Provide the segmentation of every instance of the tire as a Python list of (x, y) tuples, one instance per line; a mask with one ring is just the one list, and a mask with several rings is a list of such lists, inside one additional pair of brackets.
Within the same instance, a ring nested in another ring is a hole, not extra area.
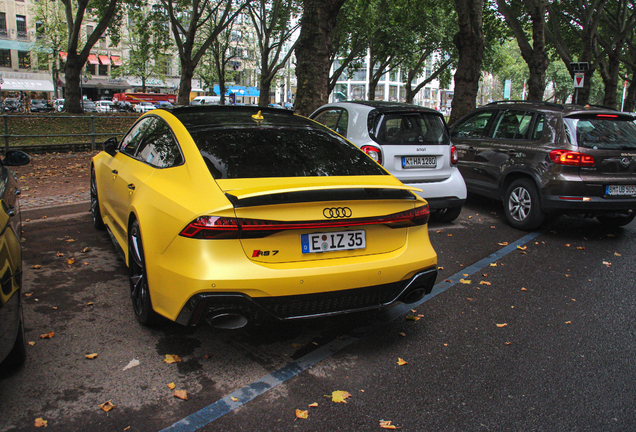
[(504, 206), (504, 212), (509, 225), (517, 229), (528, 231), (536, 229), (542, 224), (546, 217), (541, 208), (539, 192), (533, 181), (529, 179), (522, 178), (514, 181), (507, 188), (503, 198)]
[[(20, 308), (20, 319), (18, 333), (13, 348), (2, 363), (2, 368), (10, 372), (18, 369), (24, 364), (27, 354), (27, 346), (24, 329), (22, 310)], [(20, 295), (20, 291), (18, 291), (17, 295)]]
[(435, 221), (444, 223), (448, 223), (452, 222), (458, 218), (461, 212), (462, 208), (460, 207), (455, 207), (451, 208), (441, 209), (430, 216)]
[(636, 216), (636, 212), (631, 214), (627, 214), (611, 216), (603, 215), (596, 216), (597, 219), (601, 224), (612, 227), (621, 227), (626, 225), (632, 222)]
[(101, 230), (105, 230), (105, 225), (102, 218), (99, 205), (98, 193), (97, 188), (95, 176), (94, 167), (91, 165), (90, 191), (91, 212), (93, 223), (95, 228)]
[(148, 326), (156, 324), (158, 320), (158, 316), (153, 309), (147, 279), (147, 275), (141, 234), (138, 221), (134, 220), (131, 225), (129, 231), (128, 253), (129, 269), (129, 277), (132, 303), (134, 313), (138, 321), (142, 324)]

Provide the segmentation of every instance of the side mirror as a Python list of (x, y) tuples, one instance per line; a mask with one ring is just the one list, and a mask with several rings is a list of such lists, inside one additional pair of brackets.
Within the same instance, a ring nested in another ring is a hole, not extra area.
[(31, 161), (29, 155), (22, 151), (16, 150), (10, 150), (6, 152), (6, 153), (1, 163), (6, 166), (22, 166), (27, 164)]
[(106, 140), (103, 145), (103, 151), (114, 157), (116, 153), (118, 145), (117, 138), (115, 137), (111, 137)]

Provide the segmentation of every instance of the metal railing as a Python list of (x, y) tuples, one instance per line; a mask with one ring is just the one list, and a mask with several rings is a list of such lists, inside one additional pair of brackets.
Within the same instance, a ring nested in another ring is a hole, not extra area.
[[(124, 135), (128, 129), (129, 125), (121, 130), (108, 131), (102, 132), (96, 132), (96, 122), (102, 120), (125, 119), (130, 120), (130, 125), (134, 122), (138, 116), (96, 115), (60, 115), (56, 114), (51, 116), (47, 115), (19, 114), (2, 114), (3, 124), (4, 149), (5, 153), (11, 148), (19, 147), (20, 149), (37, 148), (39, 149), (49, 147), (63, 146), (72, 147), (72, 146), (85, 147), (90, 144), (90, 150), (95, 151), (97, 147), (98, 138), (115, 136), (120, 137)], [(48, 121), (57, 118), (62, 119), (67, 118), (88, 121), (88, 131), (80, 133), (31, 134), (14, 134), (10, 133), (9, 118), (36, 118)], [(89, 143), (85, 141), (80, 143), (52, 144), (10, 146), (10, 139), (31, 138), (42, 138), (44, 142), (46, 139), (70, 137), (86, 136), (89, 140)]]

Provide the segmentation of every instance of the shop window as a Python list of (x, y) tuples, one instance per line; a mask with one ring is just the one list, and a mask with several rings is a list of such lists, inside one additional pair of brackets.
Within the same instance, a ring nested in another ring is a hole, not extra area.
[(101, 65), (100, 63), (99, 68), (99, 75), (106, 76), (108, 75), (108, 65)]
[(29, 69), (31, 66), (31, 61), (30, 52), (28, 51), (18, 51), (18, 55), (19, 67), (21, 69)]
[(6, 14), (5, 12), (1, 12), (0, 15), (0, 37), (6, 37), (7, 35), (7, 31)]
[(6, 67), (10, 68), (12, 67), (11, 62), (11, 51), (7, 49), (0, 49), (0, 67)]
[(26, 16), (18, 15), (16, 15), (16, 21), (17, 37), (23, 39), (27, 38), (27, 31)]

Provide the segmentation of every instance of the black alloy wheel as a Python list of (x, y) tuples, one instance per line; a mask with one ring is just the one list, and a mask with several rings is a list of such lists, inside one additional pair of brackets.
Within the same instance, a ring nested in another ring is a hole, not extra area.
[(96, 183), (94, 167), (91, 165), (90, 191), (91, 212), (93, 223), (96, 228), (101, 230), (105, 229), (105, 225), (102, 218), (100, 210), (99, 203), (97, 187)]
[(129, 232), (129, 252), (128, 256), (129, 266), (129, 277), (132, 302), (134, 313), (138, 321), (144, 325), (152, 325), (157, 323), (158, 316), (153, 309), (148, 285), (144, 255), (141, 234), (138, 221), (136, 220), (132, 222)]
[(509, 224), (514, 228), (527, 231), (533, 230), (539, 227), (544, 221), (546, 216), (541, 209), (540, 198), (537, 188), (530, 179), (521, 178), (514, 181), (507, 187), (504, 197), (504, 213)]

